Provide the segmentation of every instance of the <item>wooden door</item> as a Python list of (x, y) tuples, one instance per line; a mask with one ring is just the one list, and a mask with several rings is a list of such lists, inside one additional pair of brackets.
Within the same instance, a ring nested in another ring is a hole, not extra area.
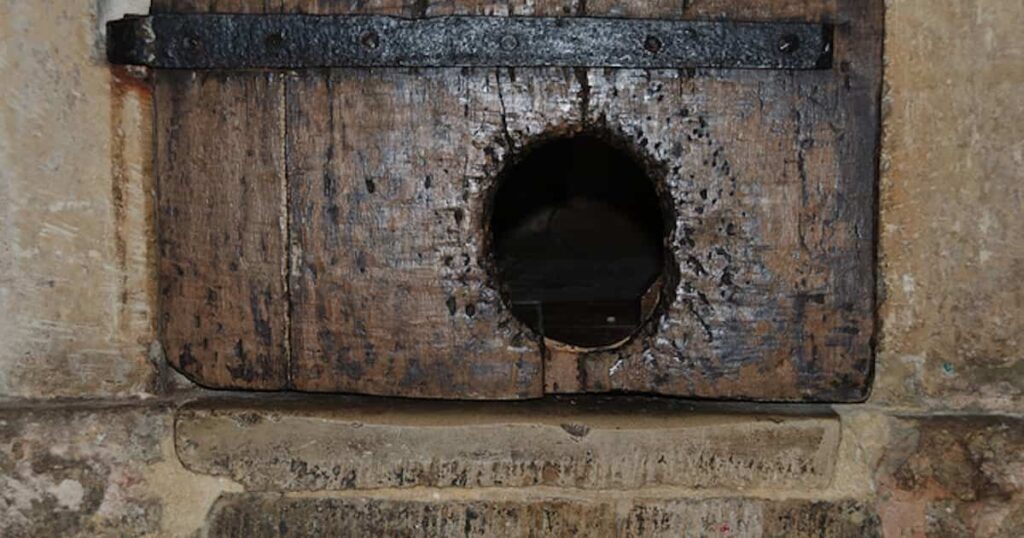
[[(827, 69), (801, 70), (451, 67), (155, 72), (161, 336), (170, 361), (190, 378), (211, 387), (360, 393), (439, 398), (527, 399), (549, 393), (625, 391), (706, 398), (799, 401), (857, 401), (867, 396), (873, 360), (875, 287), (874, 258), (882, 8), (879, 0), (492, 2), (369, 2), (157, 0), (153, 12), (372, 13), (416, 17), (446, 15), (641, 17), (669, 19), (787, 20), (826, 23), (833, 32), (833, 65)], [(633, 335), (615, 345), (584, 349), (543, 338), (511, 311), (493, 263), (491, 213), (504, 170), (542, 140), (585, 134), (612, 138), (641, 160), (665, 206), (665, 267), (647, 317)]]

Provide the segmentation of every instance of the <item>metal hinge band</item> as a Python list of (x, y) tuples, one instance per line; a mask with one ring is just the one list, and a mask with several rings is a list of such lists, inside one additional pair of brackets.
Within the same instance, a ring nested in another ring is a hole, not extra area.
[(346, 67), (533, 67), (706, 68), (806, 70), (832, 67), (832, 27), (823, 24), (783, 22), (688, 21), (575, 17), (532, 17), (454, 16), (414, 19), (380, 16), (197, 14), (156, 14), (147, 16), (132, 16), (108, 23), (107, 55), (110, 63), (148, 66), (161, 69), (288, 69)]

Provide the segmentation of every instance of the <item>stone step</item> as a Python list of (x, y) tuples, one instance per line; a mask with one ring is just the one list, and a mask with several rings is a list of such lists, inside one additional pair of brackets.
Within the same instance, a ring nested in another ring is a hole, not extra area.
[(453, 536), (678, 537), (682, 536), (859, 538), (881, 536), (879, 518), (870, 505), (854, 501), (771, 501), (745, 498), (684, 500), (666, 499), (631, 499), (613, 500), (548, 497), (449, 499), (397, 499), (385, 497), (317, 497), (244, 494), (225, 494), (214, 506), (208, 519), (208, 537), (243, 536), (256, 538), (294, 536)]
[(326, 399), (320, 406), (302, 402), (251, 407), (207, 405), (186, 407), (176, 415), (176, 444), (180, 460), (192, 471), (233, 478), (252, 490), (304, 491), (415, 487), (512, 487), (551, 486), (590, 489), (627, 489), (661, 487), (732, 490), (820, 490), (832, 482), (840, 430), (838, 419), (830, 414), (790, 414), (729, 412), (727, 406), (700, 407), (674, 401), (622, 398), (586, 399), (587, 404), (573, 405), (569, 399), (497, 404), (429, 402), (372, 398)]

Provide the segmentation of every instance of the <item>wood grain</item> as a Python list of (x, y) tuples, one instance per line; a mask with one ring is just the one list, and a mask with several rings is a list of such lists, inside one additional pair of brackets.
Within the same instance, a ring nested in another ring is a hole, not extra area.
[[(483, 189), (504, 149), (503, 95), (498, 92), (498, 73), (490, 70), (435, 69), (419, 72), (404, 70), (344, 70), (299, 73), (288, 80), (288, 144), (292, 231), (293, 377), (297, 389), (430, 397), (515, 398), (538, 396), (542, 393), (541, 351), (526, 329), (507, 312), (489, 278), (484, 253), (487, 188)], [(570, 94), (544, 91), (545, 100), (525, 92), (507, 99), (516, 100), (523, 114), (531, 110), (526, 101), (540, 107), (567, 106)]]
[(881, 2), (763, 2), (755, 12), (725, 1), (690, 3), (687, 12), (756, 18), (807, 13), (805, 19), (836, 22), (836, 69), (816, 72), (688, 71), (672, 72), (590, 70), (588, 110), (610, 128), (631, 135), (661, 167), (675, 213), (671, 249), (679, 269), (678, 283), (664, 294), (672, 300), (641, 336), (615, 351), (569, 354), (562, 350), (549, 355), (546, 385), (555, 392), (622, 390), (713, 398), (795, 401), (860, 401), (868, 395), (874, 350), (875, 261), (874, 257), (881, 18)]
[[(454, 14), (573, 15), (709, 19), (782, 19), (835, 24), (835, 66), (825, 71), (538, 69), (311, 70), (287, 74), (229, 73), (197, 77), (161, 74), (158, 86), (158, 123), (162, 180), (161, 242), (166, 346), (177, 365), (198, 379), (230, 386), (291, 387), (300, 390), (459, 398), (527, 398), (550, 392), (629, 391), (708, 398), (795, 401), (859, 401), (870, 388), (875, 328), (875, 233), (882, 19), (882, 0), (658, 0), (607, 0), (374, 2), (158, 0), (152, 9), (239, 12), (383, 13), (410, 16)], [(587, 130), (618, 140), (643, 156), (667, 207), (669, 268), (659, 309), (638, 335), (617, 349), (588, 352), (545, 344), (512, 316), (502, 302), (489, 251), (488, 210), (500, 170), (538, 139)], [(255, 317), (238, 306), (252, 289), (267, 290), (272, 332), (263, 381), (239, 379), (228, 371), (234, 342), (260, 336), (245, 332)], [(279, 186), (244, 191), (237, 178), (261, 175), (279, 182), (287, 161), (287, 212)], [(232, 274), (228, 251), (238, 248), (265, 261)], [(228, 290), (233, 299), (215, 308), (199, 304), (204, 289)], [(234, 148), (214, 159), (197, 148), (214, 142)], [(212, 193), (201, 177), (235, 177)], [(230, 205), (238, 195), (248, 196), (257, 211)], [(251, 231), (217, 240), (209, 229)], [(184, 313), (197, 313), (202, 326), (186, 328)], [(235, 315), (227, 336), (213, 329)], [(242, 160), (243, 148), (256, 149), (261, 158)], [(203, 342), (213, 350), (200, 357), (193, 351)], [(196, 360), (181, 360), (186, 344)], [(282, 341), (290, 333), (291, 361)], [(288, 286), (275, 278), (287, 270)]]
[(412, 17), (454, 15), (542, 16), (581, 15), (586, 1), (576, 0), (152, 0), (151, 12), (204, 13), (296, 13), (319, 14), (374, 14)]
[(156, 81), (159, 274), (160, 278), (160, 333), (168, 358), (175, 367), (203, 386), (271, 390), (287, 387), (287, 298), (285, 286), (283, 112), (283, 76), (273, 73), (199, 73), (158, 71)]
[(151, 12), (242, 13), (268, 13), (283, 12), (321, 14), (382, 14), (414, 17), (451, 15), (542, 16), (603, 16), (657, 18), (716, 19), (727, 18), (753, 20), (774, 19), (803, 20), (823, 20), (840, 13), (840, 6), (846, 0), (777, 0), (754, 2), (745, 0), (401, 0), (152, 0)]
[(269, 13), (280, 12), (284, 10), (286, 0), (151, 0), (151, 13), (158, 13)]

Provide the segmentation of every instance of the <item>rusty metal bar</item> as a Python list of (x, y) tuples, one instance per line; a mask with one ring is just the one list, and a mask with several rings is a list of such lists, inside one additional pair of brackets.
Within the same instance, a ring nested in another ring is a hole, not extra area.
[(133, 16), (108, 23), (107, 55), (110, 63), (141, 65), (164, 69), (239, 69), (262, 68), (285, 69), (340, 67), (536, 67), (707, 68), (809, 70), (831, 68), (832, 48), (831, 28), (824, 24), (780, 22), (685, 21), (613, 18), (460, 16), (413, 19), (379, 16), (328, 16), (285, 14), (259, 15), (225, 14), (157, 14), (146, 16)]

